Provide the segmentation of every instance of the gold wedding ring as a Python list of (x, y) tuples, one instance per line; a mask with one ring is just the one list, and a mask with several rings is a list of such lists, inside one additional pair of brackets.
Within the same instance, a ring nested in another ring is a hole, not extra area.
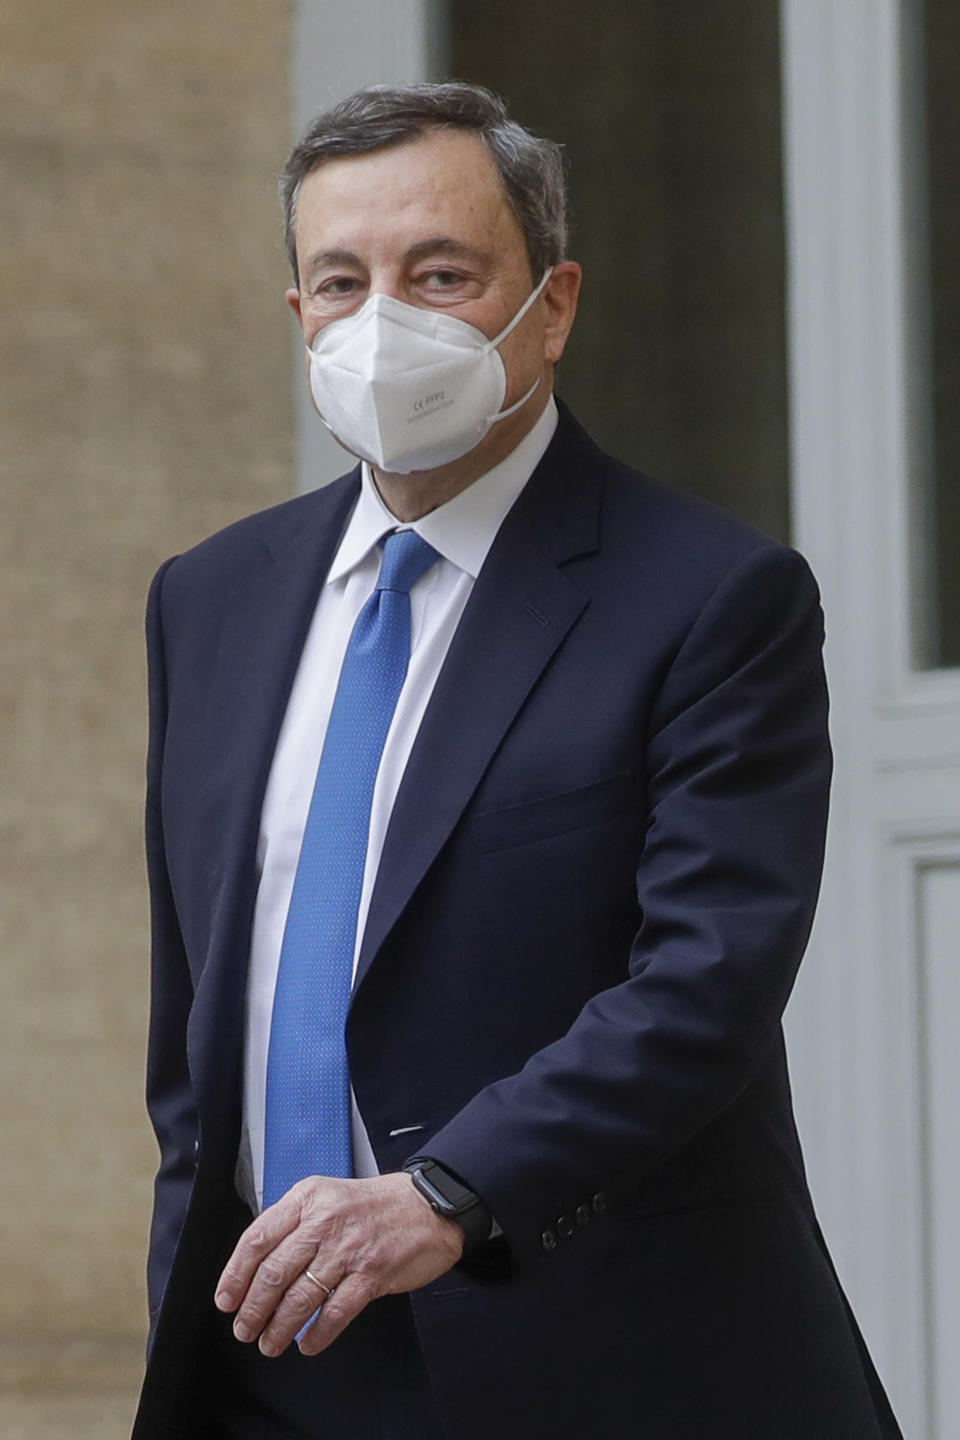
[(313, 1274), (311, 1270), (307, 1268), (304, 1273), (309, 1280), (323, 1292), (327, 1300), (333, 1293), (333, 1289), (327, 1286)]

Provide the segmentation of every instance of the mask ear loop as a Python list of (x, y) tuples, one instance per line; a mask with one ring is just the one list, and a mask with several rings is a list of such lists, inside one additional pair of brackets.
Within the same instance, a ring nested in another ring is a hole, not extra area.
[(485, 347), (487, 351), (496, 349), (502, 342), (516, 327), (539, 297), (553, 272), (553, 266), (547, 268), (538, 284), (518, 311), (497, 336), (490, 340)]
[[(553, 266), (547, 268), (540, 281), (517, 313), (497, 336), (488, 342), (485, 351), (495, 350), (498, 346), (516, 327), (539, 297), (553, 272)], [(528, 391), (511, 406), (498, 412), (491, 420), (491, 424), (508, 417), (523, 407), (535, 392), (542, 380), (539, 375)]]

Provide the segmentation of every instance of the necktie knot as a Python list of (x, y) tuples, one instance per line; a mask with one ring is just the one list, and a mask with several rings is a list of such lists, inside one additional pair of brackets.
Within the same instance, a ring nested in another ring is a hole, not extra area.
[(407, 593), (421, 576), (426, 572), (439, 557), (436, 550), (411, 529), (389, 534), (383, 542), (383, 554), (376, 590), (389, 590)]

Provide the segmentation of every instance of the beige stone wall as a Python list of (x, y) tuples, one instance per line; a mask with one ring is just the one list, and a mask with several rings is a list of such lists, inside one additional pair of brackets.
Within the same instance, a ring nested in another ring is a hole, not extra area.
[(149, 578), (161, 559), (239, 515), (285, 497), (293, 487), (290, 352), (274, 181), (288, 142), (288, 4), (259, 0), (0, 0), (0, 665), (0, 1086), (3, 1154), (0, 1177), (0, 1434), (124, 1435), (144, 1334), (143, 1260), (154, 1152), (142, 1103), (147, 947), (140, 833), (144, 735), (142, 609)]

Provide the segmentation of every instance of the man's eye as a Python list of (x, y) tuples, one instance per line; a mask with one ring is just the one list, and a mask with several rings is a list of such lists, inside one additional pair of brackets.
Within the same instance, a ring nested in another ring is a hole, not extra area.
[(322, 282), (318, 289), (318, 293), (325, 296), (335, 298), (353, 293), (358, 283), (354, 277), (342, 276), (337, 276)]
[(434, 270), (424, 277), (426, 285), (439, 289), (451, 288), (463, 282), (463, 277), (460, 273), (449, 270)]

